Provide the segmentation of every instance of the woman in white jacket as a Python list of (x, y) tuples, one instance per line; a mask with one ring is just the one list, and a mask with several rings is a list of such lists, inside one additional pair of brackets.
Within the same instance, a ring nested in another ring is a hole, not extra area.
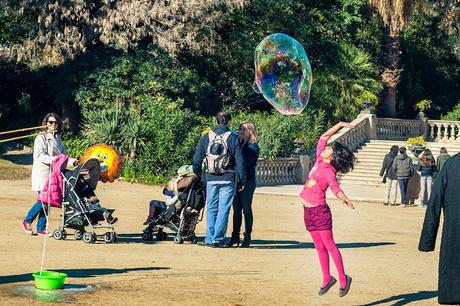
[[(62, 121), (60, 117), (54, 113), (49, 113), (44, 117), (42, 124), (47, 126), (43, 131), (44, 133), (39, 134), (35, 139), (34, 144), (32, 178), (32, 190), (40, 193), (49, 177), (53, 160), (55, 160), (58, 154), (65, 154), (64, 146), (60, 135), (62, 131)], [(29, 234), (33, 234), (32, 226), (31, 225), (38, 215), (37, 230), (37, 235), (51, 235), (46, 232), (46, 221), (47, 207), (42, 205), (41, 201), (37, 201), (31, 208), (23, 221), (22, 226), (25, 232)], [(69, 164), (73, 164), (74, 161), (69, 160)]]

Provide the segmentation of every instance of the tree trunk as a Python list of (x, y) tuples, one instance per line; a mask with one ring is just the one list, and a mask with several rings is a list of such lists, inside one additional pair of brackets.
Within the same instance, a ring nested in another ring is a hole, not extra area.
[(392, 32), (388, 27), (384, 26), (383, 28), (382, 49), (382, 57), (384, 68), (384, 70), (381, 76), (383, 86), (382, 97), (383, 115), (387, 117), (396, 117), (396, 102), (397, 88), (402, 70), (400, 67), (400, 55), (401, 53), (399, 43), (399, 33)]
[(62, 119), (64, 123), (64, 127), (69, 129), (71, 132), (75, 133), (79, 131), (79, 127), (78, 125), (80, 117), (79, 110), (77, 103), (72, 100), (70, 101), (66, 100), (61, 104), (62, 110)]

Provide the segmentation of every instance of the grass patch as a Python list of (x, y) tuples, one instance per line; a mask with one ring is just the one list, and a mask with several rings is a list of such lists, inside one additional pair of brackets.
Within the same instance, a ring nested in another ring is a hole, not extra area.
[(0, 180), (22, 180), (28, 178), (30, 178), (31, 172), (32, 171), (26, 168), (15, 164), (9, 161), (0, 158)]

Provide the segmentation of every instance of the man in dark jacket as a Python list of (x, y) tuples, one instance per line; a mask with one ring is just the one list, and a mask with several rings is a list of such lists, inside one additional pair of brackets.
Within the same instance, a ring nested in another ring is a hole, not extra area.
[(418, 249), (425, 252), (434, 251), (436, 240), (442, 210), (444, 215), (444, 220), (439, 258), (438, 293), (438, 302), (441, 304), (460, 304), (460, 238), (460, 199), (458, 192), (460, 189), (460, 154), (457, 154), (446, 161), (445, 165), (439, 173), (435, 183), (433, 189), (426, 212)]
[[(217, 247), (221, 247), (225, 246), (224, 240), (226, 235), (229, 213), (235, 196), (237, 185), (239, 186), (239, 191), (243, 189), (246, 182), (245, 164), (240, 143), (238, 137), (229, 130), (231, 123), (231, 115), (226, 112), (221, 112), (217, 114), (217, 125), (213, 131), (206, 134), (200, 140), (193, 157), (193, 170), (196, 175), (201, 175), (203, 159), (206, 157), (206, 200), (207, 204), (206, 217), (206, 236), (205, 241), (198, 244), (203, 245)], [(213, 151), (214, 144), (217, 148), (220, 144), (214, 140), (219, 138), (223, 150), (227, 152), (227, 156), (218, 156), (220, 149)], [(229, 162), (221, 162), (227, 160)]]
[(394, 160), (398, 153), (399, 148), (394, 144), (390, 149), (390, 153), (386, 154), (382, 164), (382, 168), (381, 169), (380, 174), (383, 178), (382, 182), (386, 185), (384, 201), (384, 205), (388, 205), (390, 202), (390, 194), (392, 199), (391, 204), (396, 206), (396, 201), (398, 185), (398, 181), (395, 173), (392, 167)]
[(399, 150), (400, 154), (395, 157), (392, 167), (398, 181), (401, 193), (401, 204), (404, 208), (408, 203), (406, 195), (409, 178), (413, 175), (414, 167), (411, 159), (406, 153), (406, 148), (402, 146)]

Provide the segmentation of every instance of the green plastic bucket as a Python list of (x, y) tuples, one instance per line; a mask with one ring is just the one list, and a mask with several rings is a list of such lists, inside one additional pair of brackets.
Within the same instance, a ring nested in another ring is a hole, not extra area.
[(68, 275), (64, 273), (58, 272), (48, 271), (45, 271), (41, 272), (37, 272), (33, 273), (33, 276), (35, 280), (35, 285), (37, 289), (49, 290), (62, 289), (64, 288), (65, 279), (66, 279)]

